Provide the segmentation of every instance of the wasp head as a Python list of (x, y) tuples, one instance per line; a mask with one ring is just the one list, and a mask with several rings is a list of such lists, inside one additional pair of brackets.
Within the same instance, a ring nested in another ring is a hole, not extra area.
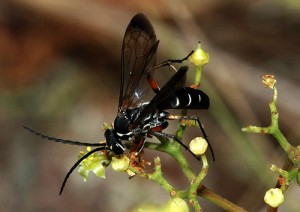
[(106, 140), (107, 145), (111, 150), (113, 152), (117, 155), (118, 155), (122, 154), (125, 150), (125, 149), (119, 138), (116, 133), (114, 129), (106, 129), (105, 133), (104, 133)]

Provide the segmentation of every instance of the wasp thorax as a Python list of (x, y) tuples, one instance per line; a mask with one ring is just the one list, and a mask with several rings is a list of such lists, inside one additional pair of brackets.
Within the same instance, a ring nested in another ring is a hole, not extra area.
[(123, 134), (127, 134), (129, 131), (129, 126), (130, 120), (128, 118), (125, 114), (120, 114), (122, 115), (117, 116), (114, 122), (114, 128), (117, 133)]

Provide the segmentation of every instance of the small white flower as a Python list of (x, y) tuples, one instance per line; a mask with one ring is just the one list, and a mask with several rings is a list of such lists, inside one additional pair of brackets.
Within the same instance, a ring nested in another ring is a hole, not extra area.
[(270, 189), (266, 192), (266, 193), (264, 197), (264, 201), (269, 205), (272, 207), (276, 208), (277, 207), (281, 204), (282, 204), (284, 200), (284, 196), (281, 189), (276, 188), (272, 188)]
[(191, 151), (196, 155), (200, 155), (204, 154), (207, 149), (208, 145), (207, 141), (203, 138), (201, 137), (197, 137), (195, 138), (190, 142), (189, 146)]

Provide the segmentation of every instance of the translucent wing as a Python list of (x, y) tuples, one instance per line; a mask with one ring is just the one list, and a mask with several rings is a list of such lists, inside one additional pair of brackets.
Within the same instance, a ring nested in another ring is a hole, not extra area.
[(146, 79), (147, 72), (155, 65), (156, 61), (156, 53), (159, 41), (157, 41), (155, 33), (153, 28), (150, 22), (144, 14), (138, 14), (133, 17), (128, 26), (125, 33), (123, 41), (121, 60), (121, 84), (119, 100), (119, 112), (125, 111), (127, 108), (132, 107), (137, 105), (146, 92), (150, 87)]
[(155, 113), (158, 109), (159, 105), (173, 98), (175, 94), (175, 86), (185, 77), (187, 70), (188, 72), (188, 67), (186, 66), (182, 66), (173, 76), (161, 89), (154, 97), (145, 108), (141, 111), (139, 116), (138, 117), (134, 122), (131, 127), (135, 127), (142, 123), (145, 118), (146, 117), (150, 114), (151, 114)]

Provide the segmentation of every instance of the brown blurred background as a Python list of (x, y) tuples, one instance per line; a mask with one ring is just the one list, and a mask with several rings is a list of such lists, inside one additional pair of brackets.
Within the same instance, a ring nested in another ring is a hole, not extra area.
[[(285, 159), (283, 151), (269, 135), (246, 135), (239, 130), (242, 126), (252, 125), (267, 126), (270, 121), (268, 104), (272, 96), (272, 91), (264, 88), (261, 82), (261, 74), (272, 74), (276, 76), (279, 93), (280, 126), (286, 136), (292, 144), (299, 145), (300, 131), (300, 95), (299, 90), (300, 74), (300, 5), (298, 0), (278, 1), (265, 0), (197, 1), (160, 0), (144, 1), (56, 0), (1, 0), (0, 8), (0, 143), (1, 147), (0, 204), (0, 211), (128, 211), (145, 202), (162, 204), (170, 198), (159, 186), (151, 182), (137, 177), (129, 180), (126, 174), (113, 172), (107, 169), (106, 179), (99, 179), (91, 174), (90, 178), (85, 184), (76, 171), (71, 176), (62, 195), (58, 195), (59, 189), (65, 174), (76, 161), (78, 153), (82, 148), (45, 141), (23, 129), (21, 125), (27, 125), (45, 134), (61, 138), (85, 141), (96, 142), (103, 139), (103, 132), (100, 126), (105, 122), (112, 122), (116, 114), (118, 98), (121, 43), (125, 30), (130, 20), (136, 13), (141, 12), (147, 15), (154, 27), (160, 43), (158, 53), (158, 61), (183, 57), (197, 46), (197, 42), (201, 40), (203, 48), (210, 54), (210, 64), (205, 67), (202, 89), (211, 96), (211, 111), (196, 111), (201, 117), (216, 153), (216, 162), (210, 164), (210, 169), (204, 183), (210, 189), (250, 211), (266, 211), (263, 201), (265, 191), (276, 184), (276, 175), (269, 170), (272, 163), (281, 167)], [(185, 188), (188, 184), (174, 161), (163, 153), (146, 150), (146, 154), (150, 159), (157, 155), (162, 157), (163, 170), (169, 180), (178, 188)], [(285, 195), (285, 201), (279, 211), (298, 211), (300, 190), (294, 182)], [(200, 202), (205, 211), (223, 211), (202, 198)], [(185, 143), (199, 133), (198, 129), (189, 129), (185, 135)], [(188, 154), (187, 155), (195, 171), (199, 171), (202, 165)], [(167, 132), (172, 133), (174, 129), (168, 128)], [(192, 80), (193, 72), (188, 76)]]

